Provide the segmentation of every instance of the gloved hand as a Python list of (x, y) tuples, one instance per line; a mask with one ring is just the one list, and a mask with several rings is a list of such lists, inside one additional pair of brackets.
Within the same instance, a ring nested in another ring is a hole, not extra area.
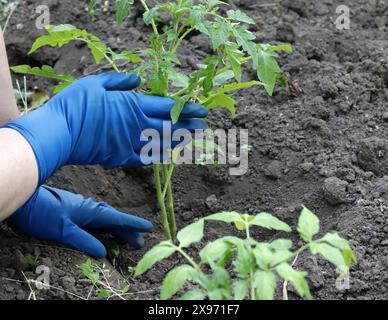
[(73, 194), (69, 192), (41, 185), (27, 203), (9, 218), (11, 223), (23, 232), (40, 239), (54, 241), (83, 252), (95, 258), (101, 258), (106, 256), (106, 249), (102, 243), (82, 228), (86, 228), (105, 231), (135, 247), (141, 247), (145, 244), (141, 233), (146, 232), (151, 232), (154, 226), (148, 221), (141, 218), (126, 214), (116, 210), (105, 203), (99, 203), (89, 199), (84, 199), (82, 196)]
[[(72, 84), (39, 109), (12, 121), (4, 126), (16, 130), (25, 137), (32, 147), (36, 156), (39, 170), (39, 185), (43, 184), (57, 169), (64, 165), (89, 165), (100, 164), (108, 168), (124, 166), (143, 166), (140, 156), (140, 151), (147, 141), (141, 141), (141, 133), (146, 129), (155, 129), (160, 135), (162, 145), (163, 141), (163, 122), (168, 120), (171, 124), (170, 111), (174, 104), (173, 99), (141, 94), (130, 91), (139, 85), (141, 79), (134, 75), (130, 75), (115, 73), (108, 73), (84, 78)], [(172, 132), (179, 129), (187, 129), (191, 131), (205, 129), (206, 125), (203, 119), (208, 113), (206, 109), (196, 104), (188, 103), (183, 109), (180, 119), (177, 124), (172, 125)]]

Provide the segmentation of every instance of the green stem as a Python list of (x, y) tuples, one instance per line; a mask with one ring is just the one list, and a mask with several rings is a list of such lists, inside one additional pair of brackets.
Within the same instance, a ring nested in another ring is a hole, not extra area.
[[(175, 99), (185, 94), (191, 88), (185, 87), (187, 88), (184, 88), (172, 95), (171, 98)], [(228, 65), (218, 71), (215, 76), (217, 76), (231, 69), (231, 65)], [(252, 59), (252, 57), (247, 57), (241, 60), (241, 65), (245, 64), (246, 63)], [(206, 79), (204, 78), (203, 78), (198, 81), (198, 86), (200, 86), (203, 82)], [(190, 91), (192, 91), (191, 89)]]
[(172, 240), (171, 232), (168, 218), (164, 199), (162, 195), (162, 188), (160, 174), (160, 165), (158, 164), (154, 164), (154, 172), (155, 184), (157, 195), (157, 197), (161, 211), (163, 223), (166, 235), (169, 240)]
[[(256, 298), (255, 289), (253, 284), (254, 280), (253, 278), (254, 278), (253, 270), (250, 270), (249, 276), (250, 294), (250, 299), (252, 300), (256, 300)], [(250, 234), (249, 223), (246, 217), (245, 216), (245, 221), (246, 239), (249, 240), (250, 240)], [(250, 248), (250, 245), (249, 246)]]
[(176, 247), (178, 252), (193, 266), (196, 270), (201, 272), (201, 270), (198, 264), (185, 252), (180, 248), (178, 247)]
[[(171, 162), (170, 169), (166, 163), (162, 165), (163, 169), (164, 179), (164, 186), (165, 190), (167, 193), (167, 201), (169, 213), (170, 231), (171, 229), (172, 240), (175, 241), (177, 232), (176, 220), (175, 215), (173, 197), (171, 183), (171, 178), (172, 170), (169, 170), (174, 166)], [(162, 194), (164, 200), (165, 196), (165, 193)]]
[(179, 38), (177, 42), (174, 46), (171, 51), (173, 53), (177, 52), (176, 51), (179, 47), (182, 42), (191, 32), (195, 30), (195, 28), (191, 28), (189, 29)]
[[(151, 24), (154, 34), (158, 36), (159, 36), (159, 32), (158, 32), (156, 24), (154, 20), (154, 19), (151, 20)], [(146, 12), (150, 11), (148, 5), (147, 5), (145, 0), (140, 0), (141, 3)]]

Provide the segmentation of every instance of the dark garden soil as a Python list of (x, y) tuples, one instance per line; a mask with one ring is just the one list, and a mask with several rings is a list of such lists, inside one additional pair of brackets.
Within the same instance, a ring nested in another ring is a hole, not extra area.
[[(331, 265), (309, 256), (300, 256), (295, 266), (310, 272), (309, 280), (315, 299), (388, 299), (388, 18), (388, 3), (380, 0), (326, 1), (288, 0), (281, 1), (253, 0), (231, 0), (231, 5), (246, 11), (259, 25), (252, 30), (261, 42), (292, 42), (295, 51), (280, 58), (283, 70), (289, 74), (291, 86), (288, 90), (279, 88), (271, 99), (262, 88), (246, 90), (238, 95), (238, 114), (234, 121), (225, 111), (215, 111), (209, 116), (212, 128), (248, 128), (250, 136), (251, 151), (249, 172), (241, 177), (228, 176), (228, 167), (180, 166), (173, 178), (179, 228), (197, 218), (222, 210), (232, 210), (249, 213), (270, 212), (295, 226), (302, 204), (315, 211), (322, 221), (322, 232), (334, 230), (349, 239), (360, 261), (351, 271), (349, 289), (341, 291), (336, 288), (337, 273)], [(152, 168), (105, 170), (99, 167), (65, 167), (50, 181), (51, 185), (107, 202), (118, 209), (150, 219), (156, 226), (155, 233), (146, 236), (146, 248), (136, 251), (105, 235), (99, 236), (107, 245), (111, 253), (106, 265), (113, 264), (122, 280), (130, 283), (130, 299), (157, 299), (162, 279), (178, 260), (161, 263), (153, 270), (139, 279), (130, 279), (128, 268), (134, 265), (150, 247), (165, 238), (153, 191)], [(34, 26), (35, 6), (45, 1), (51, 9), (51, 23), (70, 23), (99, 35), (114, 49), (142, 49), (146, 47), (148, 32), (139, 13), (120, 27), (114, 26), (114, 13), (98, 11), (96, 23), (91, 22), (86, 14), (84, 1), (62, 0), (28, 1), (14, 13), (7, 30), (6, 38), (11, 64), (53, 65), (59, 71), (71, 71), (81, 76), (95, 71), (86, 46), (70, 45), (60, 50), (44, 49), (31, 56), (26, 55), (33, 41), (39, 34)], [(92, 285), (79, 273), (78, 266), (87, 259), (85, 255), (56, 245), (24, 236), (2, 223), (0, 230), (0, 299), (27, 299), (31, 291), (23, 278), (36, 279), (35, 268), (25, 264), (25, 255), (39, 255), (40, 263), (50, 267), (52, 289), (36, 291), (36, 299), (74, 299), (87, 297)], [(206, 38), (197, 35), (192, 37), (181, 51), (182, 67), (188, 72), (212, 50)], [(351, 10), (351, 29), (342, 31), (335, 28), (336, 7), (346, 1)], [(207, 240), (230, 233), (232, 229), (221, 224), (209, 224), (207, 228)], [(53, 88), (53, 82), (29, 77), (28, 86), (42, 89)], [(258, 239), (268, 239), (282, 234), (256, 233)], [(291, 288), (291, 298), (295, 298)]]

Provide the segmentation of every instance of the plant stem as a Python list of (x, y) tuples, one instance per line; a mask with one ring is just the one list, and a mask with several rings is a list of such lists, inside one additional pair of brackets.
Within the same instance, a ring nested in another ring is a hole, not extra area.
[[(151, 25), (153, 29), (154, 34), (158, 36), (159, 36), (159, 32), (158, 32), (156, 24), (153, 18), (151, 21)], [(148, 5), (147, 5), (145, 0), (140, 0), (141, 3), (146, 12), (150, 11), (148, 7)]]
[[(254, 287), (253, 282), (253, 272), (251, 269), (249, 275), (250, 293), (250, 299), (252, 300), (256, 300), (256, 296)], [(245, 221), (246, 239), (249, 240), (250, 240), (250, 234), (249, 223), (246, 216), (245, 217)], [(250, 244), (249, 247), (251, 247)]]
[(158, 164), (154, 164), (154, 176), (156, 191), (157, 193), (157, 197), (161, 211), (163, 223), (166, 235), (169, 240), (172, 240), (171, 232), (168, 218), (164, 199), (162, 195), (162, 188), (160, 174), (160, 165)]
[[(170, 173), (169, 169), (173, 168), (173, 164), (171, 163), (170, 168), (166, 165), (168, 164), (163, 163), (162, 168), (163, 168), (164, 180), (164, 186), (166, 190), (167, 194), (167, 201), (169, 213), (170, 231), (171, 229), (172, 240), (175, 241), (177, 232), (177, 229), (175, 215), (173, 198), (172, 191), (171, 182), (171, 178), (172, 170), (170, 175), (168, 174)], [(165, 198), (165, 194), (163, 192), (162, 196), (164, 200)]]
[[(189, 88), (187, 87), (185, 88), (184, 88), (172, 95), (171, 98), (177, 98), (183, 95), (187, 92)], [(231, 65), (228, 65), (218, 71), (215, 75), (216, 76), (217, 76), (231, 69)], [(242, 65), (246, 63), (252, 59), (252, 57), (247, 57), (241, 60), (241, 65)], [(202, 84), (205, 78), (202, 78), (202, 79), (198, 81), (198, 86)]]
[(198, 264), (185, 252), (180, 248), (178, 247), (176, 247), (178, 252), (193, 266), (196, 270), (201, 272), (201, 270)]
[(191, 28), (189, 29), (182, 35), (174, 46), (171, 51), (173, 53), (177, 52), (176, 51), (179, 47), (182, 42), (185, 38), (186, 37), (193, 31), (195, 30), (195, 28)]

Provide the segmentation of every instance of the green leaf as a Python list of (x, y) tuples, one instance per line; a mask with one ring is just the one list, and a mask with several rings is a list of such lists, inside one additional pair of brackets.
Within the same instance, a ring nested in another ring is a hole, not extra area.
[(118, 24), (119, 24), (123, 23), (125, 19), (129, 16), (130, 11), (134, 3), (134, 0), (116, 0), (116, 20)]
[(71, 82), (64, 82), (58, 85), (54, 88), (53, 93), (56, 94), (60, 92), (71, 84)]
[(128, 50), (125, 50), (120, 53), (112, 53), (112, 58), (114, 61), (119, 60), (125, 60), (129, 61), (133, 63), (137, 63), (141, 62), (141, 58), (137, 54), (133, 52)]
[(249, 24), (255, 24), (255, 21), (245, 13), (239, 10), (230, 10), (226, 12), (229, 19), (238, 21), (243, 22)]
[(186, 88), (189, 84), (189, 77), (184, 74), (180, 73), (175, 70), (171, 70), (170, 72), (169, 70), (169, 78), (172, 82), (172, 84), (174, 87), (181, 88)]
[(262, 49), (257, 54), (257, 70), (259, 79), (263, 82), (267, 92), (271, 96), (272, 96), (278, 75), (281, 71), (279, 66), (276, 60), (274, 55), (275, 55), (273, 51), (269, 49), (269, 47), (262, 45)]
[(348, 268), (350, 268), (350, 267), (353, 262), (357, 262), (357, 259), (352, 250), (347, 240), (346, 240), (341, 237), (336, 233), (327, 233), (321, 240), (327, 242), (333, 246), (341, 250), (344, 259)]
[(263, 243), (260, 243), (254, 248), (253, 253), (255, 257), (257, 265), (263, 270), (267, 270), (271, 266), (273, 259), (274, 256), (267, 244)]
[(88, 11), (89, 16), (94, 17), (95, 13), (95, 7), (100, 4), (102, 0), (89, 0), (87, 8), (87, 13)]
[(31, 54), (43, 46), (60, 47), (74, 40), (77, 40), (87, 34), (86, 32), (78, 29), (71, 25), (66, 24), (62, 25), (52, 26), (47, 26), (46, 29), (50, 35), (45, 35), (40, 37), (36, 39), (31, 48), (28, 54)]
[(232, 30), (237, 42), (253, 59), (253, 61), (257, 61), (257, 50), (256, 45), (253, 41), (255, 38), (254, 34), (249, 31), (245, 28), (243, 26), (237, 25), (238, 26), (234, 26), (233, 30)]
[(319, 220), (310, 210), (305, 207), (304, 207), (301, 214), (299, 218), (298, 225), (297, 229), (302, 239), (306, 241), (307, 242), (311, 242), (313, 238), (313, 236), (317, 234), (319, 232), (320, 228), (320, 224)]
[(149, 77), (149, 79), (147, 85), (150, 90), (151, 90), (150, 94), (161, 96), (167, 96), (168, 94), (168, 75), (167, 73), (162, 71), (157, 71), (159, 72), (153, 72)]
[(240, 221), (244, 222), (240, 213), (234, 212), (220, 212), (222, 213), (218, 213), (210, 215), (203, 219), (206, 219), (204, 220), (221, 221), (227, 223), (231, 223), (235, 222)]
[(209, 243), (201, 250), (199, 254), (203, 263), (208, 263), (211, 261), (217, 262), (221, 260), (221, 261), (231, 254), (232, 250), (230, 243), (226, 242), (224, 238), (221, 238)]
[(135, 277), (139, 276), (147, 271), (151, 268), (153, 267), (153, 265), (162, 260), (167, 258), (173, 254), (176, 250), (176, 249), (172, 244), (170, 241), (164, 241), (154, 247), (144, 255), (144, 257), (140, 260), (135, 269), (135, 273), (134, 275)]
[(234, 74), (232, 70), (228, 70), (226, 71), (221, 73), (215, 76), (213, 80), (214, 86), (221, 86), (225, 84), (229, 80), (234, 78)]
[(184, 97), (180, 97), (175, 100), (175, 103), (172, 109), (171, 110), (171, 115), (172, 123), (175, 124), (178, 122), (180, 115), (186, 103), (188, 102), (189, 98), (188, 96), (182, 96)]
[(228, 109), (234, 119), (236, 115), (235, 100), (230, 96), (223, 93), (218, 93), (210, 98), (205, 104), (205, 106), (208, 110), (212, 110), (220, 107), (224, 107)]
[(220, 93), (224, 93), (232, 91), (250, 88), (254, 86), (261, 85), (262, 83), (258, 81), (249, 81), (251, 82), (240, 83), (236, 83), (225, 85), (224, 87), (217, 89), (217, 92)]
[(34, 75), (39, 76), (50, 78), (71, 83), (71, 82), (75, 81), (75, 78), (69, 74), (65, 74), (61, 75), (56, 73), (56, 72), (52, 67), (45, 65), (44, 64), (41, 68), (37, 67), (31, 67), (27, 65), (21, 65), (17, 66), (14, 66), (10, 68), (13, 72), (17, 73)]
[(323, 256), (326, 260), (330, 262), (336, 266), (342, 271), (346, 272), (348, 269), (348, 267), (340, 250), (326, 243), (318, 243), (312, 242), (309, 246), (311, 251), (313, 255), (319, 254)]
[(234, 262), (234, 270), (238, 275), (241, 278), (248, 276), (254, 266), (254, 262), (253, 257), (250, 251), (247, 247), (243, 242), (241, 242), (237, 244), (237, 254), (236, 259)]
[(292, 248), (292, 244), (293, 245), (291, 240), (283, 239), (277, 239), (269, 244), (269, 247), (274, 250), (288, 250)]
[(261, 300), (273, 300), (276, 288), (276, 276), (273, 272), (269, 271), (263, 271), (259, 270), (255, 272), (254, 277), (254, 286), (256, 290), (256, 294), (258, 299)]
[(206, 298), (206, 294), (201, 290), (200, 289), (196, 289), (189, 291), (181, 296), (179, 300), (203, 300)]
[(80, 268), (83, 275), (93, 282), (93, 283), (97, 283), (99, 279), (99, 273), (97, 272), (93, 272), (92, 268), (92, 264), (91, 259), (87, 259), (87, 260), (85, 263), (81, 264)]
[(290, 53), (293, 52), (293, 47), (289, 44), (285, 44), (283, 45), (269, 45), (269, 48), (273, 51), (282, 51)]
[(177, 235), (177, 240), (178, 238), (180, 248), (185, 248), (189, 246), (194, 243), (201, 241), (203, 237), (204, 233), (204, 220), (202, 219), (184, 228), (180, 231), (179, 231)]
[(280, 231), (291, 232), (291, 228), (285, 223), (270, 214), (266, 213), (261, 213), (257, 215), (248, 223), (251, 225), (259, 226), (267, 229)]
[(106, 45), (100, 42), (89, 42), (88, 44), (88, 48), (90, 49), (94, 59), (97, 65), (100, 64), (103, 59), (104, 59), (108, 49), (107, 49)]
[(155, 20), (157, 18), (158, 14), (159, 7), (157, 5), (149, 10), (144, 12), (143, 17), (143, 19), (146, 25), (150, 25), (154, 19)]
[(244, 57), (244, 53), (239, 50), (239, 46), (237, 44), (231, 43), (226, 43), (225, 46), (225, 56), (226, 60), (230, 63), (235, 79), (239, 82), (241, 82), (242, 76), (242, 65), (241, 61)]
[(98, 295), (97, 298), (100, 299), (105, 299), (109, 298), (111, 294), (110, 293), (108, 290), (103, 289), (101, 290), (100, 290)]
[(195, 269), (188, 265), (183, 265), (177, 267), (169, 272), (163, 282), (163, 285), (161, 290), (160, 299), (163, 300), (167, 300), (176, 294), (191, 277), (191, 271)]
[(291, 266), (286, 263), (283, 263), (276, 267), (276, 269), (277, 273), (284, 279), (290, 282), (294, 286), (298, 293), (302, 298), (312, 299), (312, 296), (310, 292), (308, 284), (305, 278), (306, 278), (307, 274), (306, 272), (301, 272), (294, 270)]
[(218, 48), (229, 40), (230, 29), (230, 25), (221, 20), (217, 20), (208, 27), (210, 39), (211, 39), (212, 43), (214, 49), (217, 50)]
[(248, 293), (249, 287), (249, 281), (246, 279), (242, 280), (239, 280), (237, 281), (233, 284), (234, 300), (245, 300), (246, 297)]

